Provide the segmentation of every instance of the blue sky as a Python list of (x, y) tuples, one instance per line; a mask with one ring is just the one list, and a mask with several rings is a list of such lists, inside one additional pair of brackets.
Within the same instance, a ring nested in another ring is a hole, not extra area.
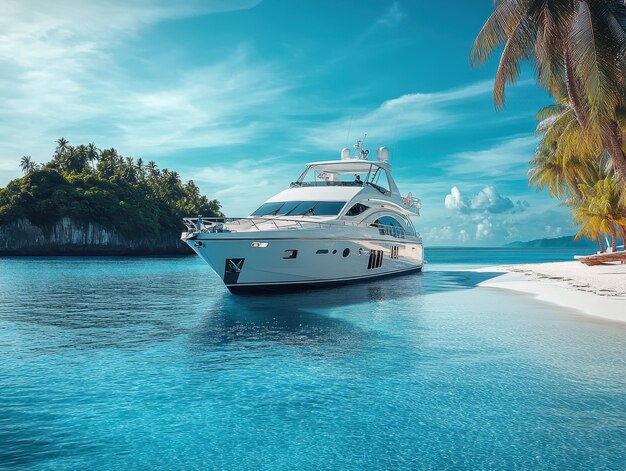
[(526, 173), (537, 139), (533, 136), (536, 110), (551, 101), (527, 72), (516, 87), (508, 89), (506, 110), (495, 112), (491, 94), (496, 58), (478, 70), (469, 66), (469, 54), (475, 35), (492, 10), (492, 0), (475, 0), (450, 4), (429, 1), (221, 0), (211, 1), (113, 0), (86, 2), (79, 0), (3, 0), (0, 28), (0, 186), (19, 175), (18, 163), (21, 155), (31, 155), (37, 161), (47, 161), (61, 135), (74, 144), (94, 142), (101, 148), (114, 147), (122, 154), (156, 161), (158, 165), (178, 171), (184, 179), (194, 179), (209, 197), (220, 199), (228, 216), (245, 215), (297, 177), (306, 161), (338, 158), (340, 149), (367, 132), (366, 146), (373, 151), (382, 144), (391, 148), (394, 174), (401, 191), (422, 197), (424, 209), (417, 225), (428, 245), (490, 245), (573, 233), (567, 211), (543, 193), (528, 188)]

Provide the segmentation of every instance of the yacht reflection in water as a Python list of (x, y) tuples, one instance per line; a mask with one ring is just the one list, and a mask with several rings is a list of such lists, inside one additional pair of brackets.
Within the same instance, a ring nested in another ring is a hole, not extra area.
[(323, 344), (327, 345), (352, 343), (357, 344), (370, 334), (351, 319), (356, 315), (360, 319), (381, 304), (415, 298), (414, 308), (416, 317), (420, 314), (423, 299), (423, 295), (472, 288), (482, 281), (494, 277), (494, 273), (478, 273), (454, 271), (430, 271), (427, 277), (417, 274), (373, 282), (344, 286), (338, 289), (307, 290), (300, 293), (287, 293), (262, 296), (242, 296), (234, 297), (226, 295), (218, 299), (208, 313), (205, 321), (194, 335), (194, 345), (204, 348), (222, 345), (237, 344), (237, 348), (263, 349), (267, 347), (267, 343), (279, 343), (283, 345)]

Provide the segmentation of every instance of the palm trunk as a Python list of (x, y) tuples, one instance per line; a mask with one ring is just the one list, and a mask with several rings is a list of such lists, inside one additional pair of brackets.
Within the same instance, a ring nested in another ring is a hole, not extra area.
[(568, 45), (567, 47), (566, 45), (564, 59), (565, 59), (566, 79), (566, 87), (570, 103), (571, 103), (574, 113), (582, 129), (586, 129), (588, 123), (578, 85), (574, 64), (571, 58), (571, 52)]
[(613, 253), (617, 251), (617, 237), (616, 230), (614, 224), (610, 224), (609, 229), (610, 229), (611, 237), (611, 241), (612, 251)]
[(626, 250), (626, 227), (621, 225), (618, 225), (618, 229), (620, 234), (620, 237), (622, 241), (623, 249), (621, 250)]
[(616, 173), (626, 185), (626, 157), (622, 149), (622, 144), (623, 136), (622, 131), (618, 123), (611, 119), (605, 128), (604, 126), (603, 135), (603, 141), (605, 142), (605, 146), (611, 155), (613, 167)]
[(600, 251), (602, 253), (604, 253), (606, 249), (605, 248), (604, 242), (601, 235), (599, 233), (596, 237), (596, 239), (599, 245)]

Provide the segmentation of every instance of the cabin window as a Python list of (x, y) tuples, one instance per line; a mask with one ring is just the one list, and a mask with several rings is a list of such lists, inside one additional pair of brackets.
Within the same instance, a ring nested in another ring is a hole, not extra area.
[(360, 186), (369, 185), (375, 188), (383, 194), (390, 194), (391, 187), (389, 175), (386, 170), (377, 163), (360, 160), (348, 161), (310, 165), (305, 170), (300, 176), (297, 182), (293, 182), (291, 186)]
[(299, 201), (290, 201), (288, 202), (282, 203), (282, 205), (275, 215), (282, 216), (289, 214), (297, 208), (300, 203)]
[(343, 256), (344, 258), (349, 256), (350, 252), (350, 249), (349, 248), (345, 248), (343, 252)]
[(375, 221), (376, 224), (380, 224), (382, 225), (398, 227), (402, 228), (402, 224), (396, 219), (394, 217), (388, 216), (383, 216)]
[(384, 169), (379, 168), (371, 174), (368, 183), (378, 189), (381, 193), (386, 194), (390, 194), (390, 185), (387, 173)]
[(329, 252), (329, 250), (327, 249), (320, 249), (316, 251), (316, 254), (328, 254)]
[(380, 235), (391, 235), (389, 236), (404, 238), (405, 236), (405, 229), (399, 221), (393, 217), (389, 216), (383, 216), (374, 222), (373, 226), (378, 227)]
[(357, 203), (348, 210), (346, 214), (348, 216), (355, 216), (360, 214), (369, 209), (369, 207), (360, 203)]
[(345, 205), (346, 202), (318, 202), (314, 208), (314, 215), (337, 215)]
[(320, 202), (314, 201), (291, 201), (287, 202), (277, 202), (265, 203), (250, 215), (253, 216), (297, 216), (301, 215), (322, 216), (333, 216), (338, 214), (345, 205), (346, 201), (324, 201)]
[(273, 203), (265, 203), (258, 209), (252, 214), (254, 216), (269, 215), (275, 215), (278, 211), (284, 204), (283, 202), (277, 202)]

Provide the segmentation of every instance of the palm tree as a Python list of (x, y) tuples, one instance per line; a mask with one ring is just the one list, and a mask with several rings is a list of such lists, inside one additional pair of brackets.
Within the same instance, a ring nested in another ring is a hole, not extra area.
[(83, 170), (82, 169), (86, 168), (89, 162), (88, 150), (86, 145), (82, 144), (81, 144), (77, 146), (75, 150), (77, 155), (77, 159), (80, 164), (85, 164), (81, 166), (81, 171)]
[(149, 179), (156, 179), (158, 176), (159, 172), (157, 164), (152, 160), (151, 159), (146, 166), (146, 171), (147, 169)]
[(69, 143), (67, 139), (66, 139), (62, 137), (57, 140), (57, 146), (55, 152), (55, 156), (59, 158), (62, 156), (62, 155), (67, 149)]
[(601, 137), (602, 145), (610, 154), (616, 171), (626, 183), (626, 159), (622, 147), (622, 130), (617, 119), (626, 104), (624, 89), (626, 74), (626, 6), (619, 0), (500, 0), (476, 38), (470, 59), (474, 65), (481, 65), (499, 46), (504, 45), (494, 83), (494, 100), (497, 107), (504, 106), (504, 91), (506, 83), (514, 83), (519, 78), (521, 60), (531, 60), (535, 62), (539, 82), (550, 90), (557, 100), (567, 98), (582, 130), (598, 133)]
[(574, 224), (581, 225), (575, 236), (575, 240), (585, 237), (596, 240), (602, 253), (606, 250), (602, 236), (603, 236), (603, 232), (601, 228), (601, 220), (594, 214), (588, 211), (585, 206), (581, 206), (572, 209), (571, 211), (574, 218)]
[(530, 186), (536, 185), (538, 191), (546, 187), (551, 197), (581, 199), (582, 195), (578, 187), (582, 181), (595, 181), (607, 175), (605, 168), (607, 165), (606, 154), (596, 140), (589, 139), (589, 135), (584, 133), (575, 117), (572, 107), (568, 104), (556, 104), (543, 107), (536, 116), (541, 120), (536, 129), (536, 134), (542, 137), (541, 141), (536, 150), (535, 155), (530, 162), (531, 168), (528, 173)]
[(96, 146), (94, 142), (90, 143), (86, 146), (87, 152), (87, 158), (90, 164), (95, 171), (96, 167), (99, 157), (99, 150)]
[(84, 172), (87, 167), (87, 157), (86, 148), (83, 144), (75, 147), (71, 146), (68, 146), (61, 159), (62, 167), (65, 171), (78, 174)]
[(617, 230), (626, 226), (625, 205), (621, 186), (614, 177), (608, 176), (591, 185), (583, 184), (581, 190), (584, 196), (581, 204), (571, 210), (574, 217), (574, 223), (582, 225), (576, 237), (584, 235), (595, 235), (602, 233), (611, 235), (611, 244), (614, 252), (617, 248)]
[(190, 200), (194, 202), (198, 200), (201, 196), (201, 193), (199, 188), (195, 183), (193, 180), (189, 180), (185, 186), (184, 185), (185, 192), (187, 196)]
[(30, 156), (23, 156), (20, 161), (20, 169), (26, 174), (33, 172), (36, 168), (37, 167)]
[(142, 158), (138, 158), (136, 162), (135, 168), (136, 168), (138, 176), (139, 176), (140, 180), (144, 180), (146, 176), (146, 168), (144, 164), (144, 162)]
[(124, 178), (129, 182), (133, 183), (137, 181), (137, 174), (134, 159), (131, 157), (127, 157), (122, 160), (122, 173)]

